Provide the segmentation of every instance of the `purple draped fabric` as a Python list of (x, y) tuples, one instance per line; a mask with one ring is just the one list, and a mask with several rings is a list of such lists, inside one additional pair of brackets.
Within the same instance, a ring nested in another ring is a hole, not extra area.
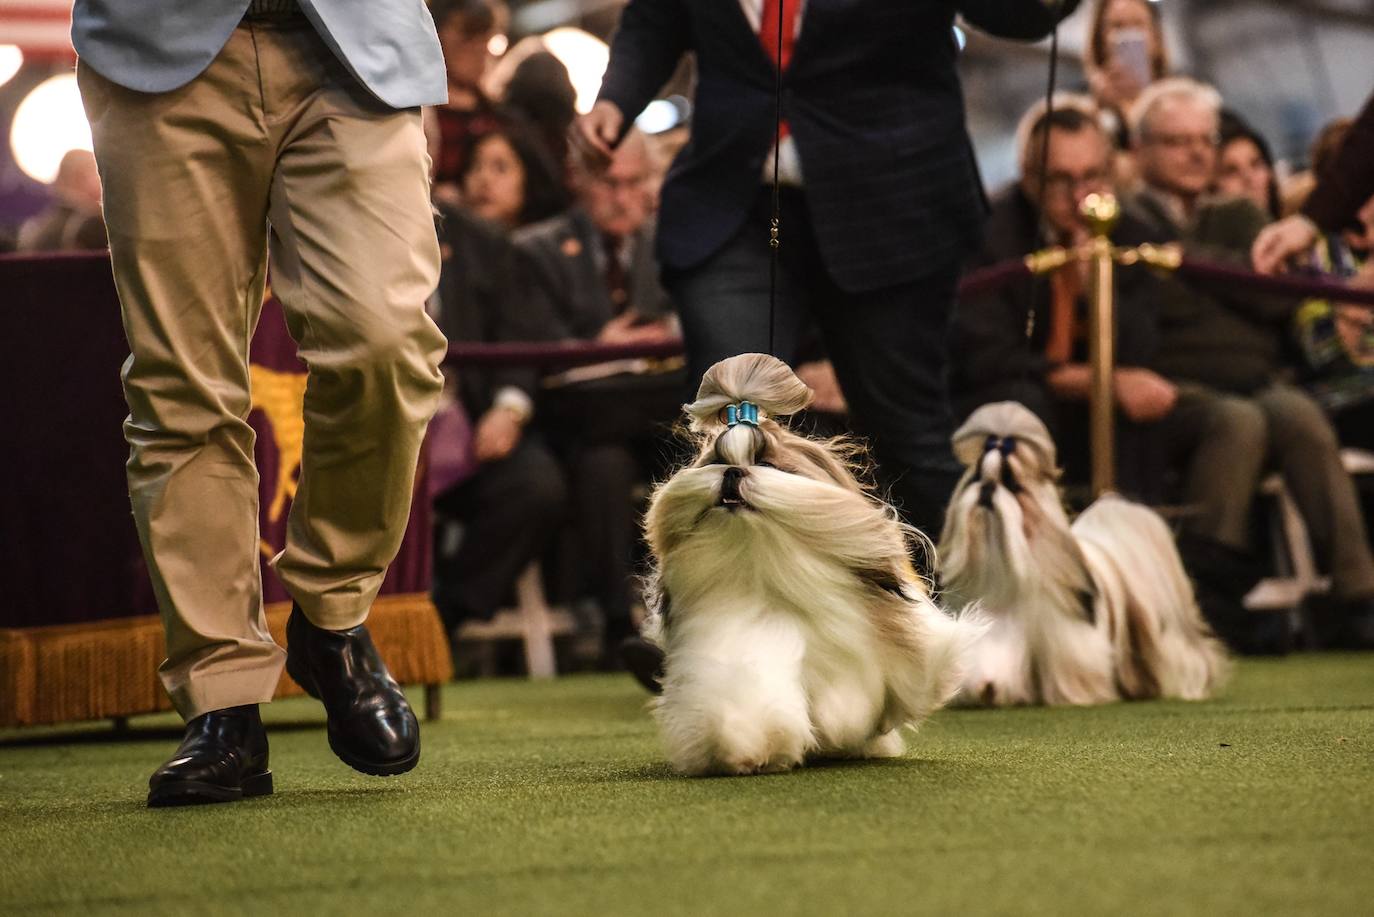
[[(0, 477), (10, 488), (0, 516), (0, 570), (7, 593), (0, 605), (0, 627), (28, 627), (157, 613), (133, 523), (124, 472), (127, 450), (120, 426), (127, 413), (118, 376), (128, 352), (107, 253), (83, 254), (0, 257), (0, 306), (8, 333), (0, 341), (0, 389), (5, 393), (6, 431), (0, 453)], [(258, 434), (256, 457), (262, 483), (260, 490), (264, 595), (268, 602), (288, 597), (265, 561), (283, 546), (289, 501), (298, 469), (299, 398), (305, 370), (288, 333), (279, 302), (268, 297), (252, 346), (255, 406), (249, 419)], [(382, 587), (382, 594), (428, 592), (431, 572), (430, 523), (423, 454), (407, 534)]]

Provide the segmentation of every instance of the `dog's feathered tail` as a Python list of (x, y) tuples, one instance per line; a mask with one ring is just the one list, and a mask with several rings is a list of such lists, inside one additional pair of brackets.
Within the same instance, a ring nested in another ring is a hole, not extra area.
[(941, 609), (928, 597), (900, 599), (894, 596), (890, 604), (879, 612), (878, 623), (883, 640), (884, 666), (887, 679), (887, 695), (883, 724), (883, 730), (905, 726), (916, 727), (933, 712), (948, 703), (958, 691), (965, 675), (973, 648), (990, 626), (976, 606), (966, 608), (956, 616)]
[[(1071, 530), (1086, 551), (1096, 555), (1093, 566), (1101, 589), (1116, 593), (1113, 600), (1125, 609), (1125, 619), (1112, 635), (1118, 664), (1118, 682), (1126, 697), (1170, 697), (1191, 700), (1208, 698), (1220, 687), (1230, 671), (1225, 651), (1203, 619), (1173, 539), (1163, 519), (1150, 509), (1110, 494), (1094, 501), (1075, 521)], [(1129, 543), (1129, 557), (1121, 548)]]

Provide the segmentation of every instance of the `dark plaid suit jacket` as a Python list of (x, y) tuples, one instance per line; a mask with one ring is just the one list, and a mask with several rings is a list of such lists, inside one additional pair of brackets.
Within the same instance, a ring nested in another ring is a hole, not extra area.
[[(1054, 14), (1043, 0), (807, 0), (801, 32), (783, 82), (783, 112), (799, 150), (814, 227), (827, 268), (841, 287), (853, 293), (908, 282), (951, 267), (975, 242), (987, 210), (964, 120), (952, 25), (957, 11), (976, 26), (1003, 37), (1033, 39), (1046, 35), (1057, 18), (1073, 11), (1079, 0), (1065, 0)], [(638, 114), (672, 73), (684, 52), (696, 54), (698, 81), (691, 141), (677, 159), (664, 186), (658, 235), (660, 260), (669, 268), (689, 268), (708, 258), (739, 230), (755, 199), (773, 135), (774, 68), (736, 0), (630, 0), (623, 14), (600, 95), (630, 118)]]

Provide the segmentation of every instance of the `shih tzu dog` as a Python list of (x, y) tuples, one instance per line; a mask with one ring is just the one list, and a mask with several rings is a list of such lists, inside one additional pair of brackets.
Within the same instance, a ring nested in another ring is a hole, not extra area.
[(1162, 518), (1147, 508), (1111, 494), (1098, 499), (1070, 524), (1060, 497), (1055, 445), (1041, 420), (1018, 402), (1003, 402), (981, 406), (953, 436), (954, 453), (967, 468), (950, 503), (941, 546), (943, 585), (956, 599), (978, 603), (991, 625), (975, 645), (962, 686), (961, 701), (994, 705), (1027, 704), (1094, 704), (1126, 699), (1164, 697), (1194, 700), (1208, 697), (1224, 679), (1228, 666), (1224, 651), (1203, 620), (1171, 535)]
[(860, 483), (852, 468), (860, 450), (838, 441), (820, 442), (795, 434), (778, 420), (807, 406), (813, 394), (782, 361), (764, 354), (744, 354), (717, 363), (705, 373), (696, 400), (685, 408), (698, 457), (655, 490), (645, 523), (654, 566), (647, 583), (651, 614), (645, 632), (665, 650), (661, 693), (653, 704), (671, 765), (683, 774), (748, 774), (788, 770), (809, 758), (898, 756), (905, 748), (899, 729), (917, 724), (958, 690), (963, 656), (979, 632), (977, 625), (948, 616), (933, 601), (907, 558), (917, 533)]

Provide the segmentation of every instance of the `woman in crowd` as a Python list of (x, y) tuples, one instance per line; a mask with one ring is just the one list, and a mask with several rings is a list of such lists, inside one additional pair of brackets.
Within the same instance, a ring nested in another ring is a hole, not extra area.
[(533, 125), (553, 161), (560, 166), (560, 174), (571, 188), (567, 171), (569, 129), (576, 116), (576, 92), (566, 66), (548, 48), (542, 37), (530, 36), (523, 39), (507, 52), (493, 69), (485, 84), (490, 97), (499, 99), (503, 109), (524, 117)]
[(483, 90), (482, 81), (488, 67), (492, 39), (502, 31), (508, 15), (504, 4), (493, 0), (432, 0), (430, 7), (444, 56), (448, 79), (448, 102), (426, 112), (432, 132), (431, 151), (434, 166), (433, 193), (435, 200), (452, 204), (460, 201), (459, 181), (468, 156), (475, 142), (497, 127), (498, 117), (496, 106)]
[[(562, 473), (542, 437), (529, 428), (539, 390), (537, 372), (532, 365), (488, 368), (466, 366), (447, 369), (446, 402), (431, 427), (431, 451), (445, 479), (433, 495), (437, 518), (433, 596), (450, 636), (456, 640), (466, 622), (489, 620), (508, 596), (516, 576), (543, 552), (561, 525), (567, 495)], [(439, 200), (439, 235), (443, 256), (437, 321), (451, 342), (494, 343), (539, 340), (547, 335), (528, 306), (529, 294), (510, 233), (517, 228), (561, 212), (569, 203), (561, 182), (534, 129), (519, 119), (501, 114), (472, 146), (457, 177), (461, 205)], [(463, 675), (478, 655), (472, 647), (455, 645), (455, 661)], [(454, 543), (451, 522), (460, 524), (461, 537)]]
[[(1309, 298), (1295, 315), (1295, 333), (1303, 361), (1305, 387), (1331, 416), (1342, 444), (1374, 451), (1374, 306)], [(1307, 270), (1314, 274), (1341, 279), (1356, 287), (1374, 288), (1374, 197), (1369, 198), (1356, 213), (1356, 226), (1320, 237), (1309, 257)], [(1330, 167), (1351, 124), (1348, 118), (1331, 124), (1319, 134), (1310, 154), (1314, 173), (1321, 174)]]
[(1214, 188), (1215, 192), (1249, 199), (1272, 220), (1280, 216), (1279, 189), (1272, 155), (1268, 143), (1255, 129), (1233, 112), (1223, 111), (1221, 121), (1220, 142)]
[(519, 117), (506, 115), (497, 120), (490, 131), (475, 143), (458, 177), (464, 206), (490, 223), (507, 231), (547, 218), (563, 211), (570, 204), (559, 169), (533, 127)]
[(1132, 109), (1145, 88), (1169, 73), (1169, 60), (1158, 6), (1146, 0), (1095, 0), (1084, 55), (1084, 65), (1091, 93), (1101, 110), (1104, 124), (1118, 151), (1114, 163), (1115, 180), (1120, 188), (1128, 190), (1135, 185), (1137, 177), (1129, 134)]

